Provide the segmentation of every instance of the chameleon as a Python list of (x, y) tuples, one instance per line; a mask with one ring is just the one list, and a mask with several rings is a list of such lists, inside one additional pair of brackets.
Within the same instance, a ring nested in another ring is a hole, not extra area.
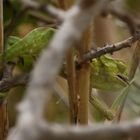
[[(6, 62), (12, 61), (16, 63), (24, 72), (29, 71), (31, 69), (34, 62), (36, 58), (40, 54), (41, 50), (47, 46), (48, 46), (49, 43), (55, 32), (55, 29), (51, 28), (41, 27), (35, 29), (30, 32), (24, 37), (22, 39), (18, 37), (12, 36), (9, 37), (6, 43), (6, 47), (4, 59), (6, 60)], [(2, 60), (2, 55), (0, 55), (0, 60)], [(19, 63), (19, 62), (23, 62), (24, 63)], [(20, 61), (21, 60), (23, 61)]]
[[(7, 40), (5, 54), (5, 59), (7, 62), (10, 61), (16, 62), (19, 67), (23, 70), (27, 72), (29, 72), (32, 68), (33, 64), (36, 60), (34, 58), (38, 57), (42, 50), (43, 49), (48, 46), (49, 43), (56, 31), (56, 29), (43, 27), (40, 27), (35, 29), (30, 32), (24, 37), (22, 39), (17, 37), (12, 36)], [(126, 73), (127, 68), (126, 64), (123, 61), (119, 60), (113, 58), (108, 55), (104, 55), (100, 57), (93, 59), (90, 64), (91, 68), (91, 84), (92, 88), (94, 88), (109, 91), (113, 90), (117, 91), (123, 89), (127, 85), (121, 77), (127, 77), (127, 71)], [(22, 58), (23, 62), (18, 61), (19, 57)], [(0, 55), (0, 60), (2, 60), (2, 55)]]
[(97, 89), (100, 89), (104, 91), (117, 91), (122, 89), (129, 84), (127, 79), (127, 68), (126, 64), (122, 61), (117, 59), (114, 59), (108, 55), (103, 55), (100, 57), (95, 59), (94, 58), (90, 64), (91, 68), (91, 86)]

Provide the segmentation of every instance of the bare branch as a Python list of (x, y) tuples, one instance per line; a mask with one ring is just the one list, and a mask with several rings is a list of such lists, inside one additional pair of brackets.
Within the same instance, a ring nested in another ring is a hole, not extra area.
[(22, 86), (28, 84), (29, 79), (29, 75), (28, 74), (24, 74), (26, 75), (17, 76), (13, 78), (9, 78), (8, 76), (8, 79), (3, 79), (5, 80), (0, 81), (0, 92), (5, 92), (11, 89), (12, 88), (16, 87), (17, 86)]
[(48, 6), (47, 9), (52, 15), (58, 18), (63, 21), (66, 17), (66, 12), (57, 8), (56, 8), (52, 6)]
[(131, 47), (133, 43), (134, 43), (138, 40), (140, 40), (140, 31), (138, 31), (131, 37), (130, 37), (127, 39), (123, 41), (119, 42), (118, 43), (109, 45), (110, 44), (105, 45), (105, 47), (100, 48), (97, 50), (92, 50), (88, 53), (86, 54), (85, 55), (82, 61), (80, 63), (79, 61), (77, 65), (79, 68), (79, 66), (88, 61), (90, 61), (95, 58), (100, 57), (100, 56), (108, 53), (112, 53), (111, 54), (115, 52), (116, 51), (118, 51), (125, 48), (130, 47)]

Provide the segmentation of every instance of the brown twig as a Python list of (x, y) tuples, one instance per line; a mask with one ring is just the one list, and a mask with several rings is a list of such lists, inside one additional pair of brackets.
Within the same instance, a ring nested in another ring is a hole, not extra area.
[(77, 67), (78, 65), (79, 67), (83, 64), (88, 61), (90, 61), (95, 58), (100, 57), (102, 55), (109, 53), (111, 54), (115, 52), (116, 51), (118, 51), (125, 48), (131, 47), (133, 43), (134, 43), (138, 40), (140, 39), (140, 31), (138, 31), (131, 37), (130, 37), (127, 39), (123, 41), (119, 42), (115, 44), (107, 45), (109, 44), (105, 45), (105, 47), (100, 48), (97, 50), (92, 50), (88, 53), (86, 53), (83, 59), (83, 61), (82, 59), (79, 63), (78, 61)]
[[(77, 84), (76, 89), (77, 95), (79, 99), (78, 111), (78, 115), (77, 120), (79, 124), (84, 125), (88, 124), (88, 118), (89, 110), (88, 105), (89, 101), (90, 89), (90, 65), (89, 63), (85, 63), (82, 68), (78, 70), (77, 73)], [(78, 60), (82, 60), (84, 56), (84, 53), (89, 51), (91, 46), (91, 44), (93, 40), (93, 24), (92, 21), (89, 27), (88, 25), (88, 28), (84, 33), (80, 42), (79, 43), (80, 47), (78, 49), (78, 54), (79, 52), (78, 59)]]
[[(70, 108), (69, 106), (70, 116), (70, 120), (71, 124), (76, 124), (77, 122), (77, 112), (78, 108), (77, 103), (76, 86), (76, 72), (75, 65), (74, 56), (74, 52), (72, 48), (68, 53), (66, 57), (66, 64), (67, 78), (69, 90), (69, 102)], [(65, 6), (61, 8), (65, 9), (69, 9), (69, 7), (70, 7), (74, 4), (74, 0), (69, 0), (65, 1), (58, 2), (61, 3), (61, 6)]]
[(58, 20), (47, 17), (41, 13), (37, 12), (39, 11), (33, 10), (28, 10), (28, 14), (32, 17), (40, 21), (45, 23), (45, 25), (46, 23), (48, 27), (48, 23), (50, 25), (53, 25), (54, 23), (55, 27), (58, 23)]
[(5, 92), (9, 90), (14, 87), (28, 84), (29, 78), (29, 74), (25, 74), (25, 75), (13, 77), (14, 78), (9, 78), (1, 81), (0, 84), (0, 92)]

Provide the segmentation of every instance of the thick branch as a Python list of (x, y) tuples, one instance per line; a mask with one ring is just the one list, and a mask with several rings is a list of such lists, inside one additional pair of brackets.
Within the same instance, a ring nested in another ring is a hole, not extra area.
[[(9, 138), (9, 139), (13, 139), (13, 137), (16, 138), (13, 140), (20, 140), (22, 135), (22, 140), (24, 140), (30, 137), (30, 139), (35, 139), (36, 134), (38, 137), (39, 135), (38, 139), (44, 139), (44, 138), (48, 140), (94, 140), (120, 140), (124, 139), (139, 140), (140, 138), (140, 121), (138, 118), (138, 120), (131, 122), (125, 122), (120, 124), (108, 125), (103, 125), (99, 124), (99, 125), (94, 124), (94, 128), (93, 126), (83, 127), (69, 127), (57, 125), (46, 125), (45, 122), (40, 122), (38, 121), (34, 122), (30, 120), (25, 123), (23, 128), (22, 129), (23, 135), (21, 132), (17, 127), (14, 131), (13, 129), (13, 136), (10, 137)], [(31, 133), (31, 129), (33, 133)]]

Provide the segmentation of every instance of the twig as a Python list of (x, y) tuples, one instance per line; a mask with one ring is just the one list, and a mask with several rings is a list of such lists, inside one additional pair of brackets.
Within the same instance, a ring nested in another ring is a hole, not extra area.
[(37, 11), (33, 10), (29, 10), (28, 13), (30, 16), (34, 18), (47, 24), (47, 27), (49, 23), (49, 25), (52, 24), (50, 25), (54, 24), (56, 26), (58, 24), (58, 20), (52, 19), (45, 16)]
[[(4, 140), (7, 135), (7, 134), (9, 127), (8, 115), (7, 110), (7, 104), (6, 100), (4, 103), (3, 100), (1, 100), (0, 103), (0, 140)], [(2, 53), (3, 55), (4, 49), (4, 33), (3, 29), (4, 31), (3, 27), (4, 29), (3, 24), (3, 0), (0, 0), (0, 53)], [(3, 63), (1, 63), (0, 69), (2, 69)]]
[[(85, 63), (77, 72), (77, 76), (76, 81), (77, 79), (76, 89), (77, 95), (79, 99), (78, 104), (78, 115), (77, 120), (79, 124), (84, 125), (88, 124), (88, 118), (89, 110), (88, 105), (89, 101), (90, 87), (91, 86), (90, 81), (90, 63)], [(88, 28), (84, 33), (80, 42), (79, 43), (80, 47), (78, 48), (78, 52), (79, 54), (77, 58), (79, 59), (77, 60), (82, 60), (84, 56), (84, 53), (89, 51), (91, 48), (91, 44), (93, 40), (93, 23), (91, 22), (88, 27)]]
[(52, 15), (55, 17), (56, 17), (61, 20), (62, 20), (63, 22), (66, 17), (66, 12), (57, 8), (56, 8), (52, 6), (48, 6), (46, 10)]
[[(76, 124), (77, 122), (77, 118), (78, 108), (77, 101), (76, 86), (76, 71), (74, 58), (75, 56), (73, 49), (74, 48), (70, 49), (67, 55), (66, 56), (66, 65), (67, 79), (69, 92), (68, 90), (69, 107), (70, 105), (69, 109), (70, 123), (72, 124)], [(64, 6), (63, 9), (65, 9), (65, 10), (72, 6), (74, 4), (74, 0), (69, 0), (65, 1), (61, 1), (60, 3)]]
[(0, 92), (5, 92), (9, 90), (14, 87), (28, 84), (29, 79), (29, 75), (27, 74), (21, 76), (17, 76), (13, 78), (9, 78), (1, 81), (0, 84)]
[(85, 55), (82, 61), (78, 62), (77, 67), (79, 67), (83, 64), (88, 61), (90, 61), (95, 58), (100, 57), (100, 56), (105, 54), (110, 53), (112, 54), (113, 52), (118, 51), (125, 48), (130, 47), (131, 47), (133, 43), (134, 43), (138, 40), (140, 39), (140, 31), (138, 31), (131, 37), (130, 37), (127, 39), (123, 41), (119, 42), (115, 44), (107, 45), (109, 44), (105, 45), (105, 47), (100, 48), (97, 50), (91, 50), (89, 53), (85, 54)]
[(4, 81), (12, 77), (12, 73), (15, 66), (15, 64), (11, 62), (7, 63), (9, 64), (5, 64), (4, 69), (2, 80)]
[(40, 6), (40, 3), (37, 2), (32, 0), (21, 0), (20, 2), (22, 3), (24, 7), (28, 7), (36, 9), (40, 8), (41, 4)]

